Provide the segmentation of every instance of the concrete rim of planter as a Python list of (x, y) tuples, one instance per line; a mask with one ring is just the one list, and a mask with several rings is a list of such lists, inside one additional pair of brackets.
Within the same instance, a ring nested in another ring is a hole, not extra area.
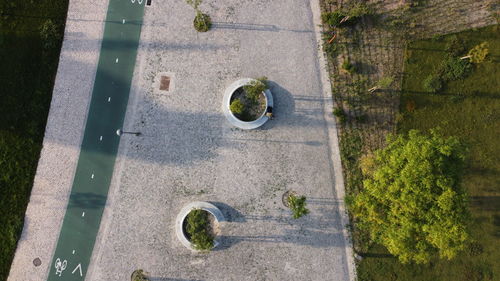
[[(176, 235), (180, 242), (187, 248), (193, 251), (200, 251), (195, 249), (192, 243), (188, 239), (185, 235), (183, 229), (183, 223), (188, 214), (194, 209), (200, 209), (209, 212), (214, 218), (216, 222), (220, 225), (226, 221), (221, 211), (214, 205), (210, 203), (206, 202), (196, 201), (198, 202), (192, 202), (183, 207), (179, 213), (176, 219), (175, 227)], [(216, 240), (214, 240), (214, 248), (218, 246), (219, 242)]]
[[(231, 124), (239, 128), (247, 130), (258, 128), (268, 121), (270, 119), (265, 115), (266, 111), (264, 111), (262, 115), (256, 120), (248, 122), (239, 119), (231, 112), (230, 108), (230, 104), (231, 98), (235, 91), (239, 88), (243, 86), (248, 84), (253, 81), (257, 81), (256, 79), (248, 78), (244, 78), (234, 82), (228, 87), (226, 88), (223, 99), (223, 111), (226, 118)], [(269, 107), (273, 107), (273, 97), (271, 92), (268, 88), (264, 92), (266, 103), (266, 110)]]

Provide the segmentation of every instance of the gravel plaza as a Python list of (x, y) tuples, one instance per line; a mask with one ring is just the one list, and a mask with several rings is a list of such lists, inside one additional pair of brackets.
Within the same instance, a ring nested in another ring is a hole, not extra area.
[[(213, 24), (211, 31), (199, 33), (193, 29), (194, 10), (182, 0), (161, 1), (153, 0), (151, 6), (146, 7), (124, 130), (141, 132), (140, 136), (122, 135), (112, 181), (86, 280), (127, 280), (134, 269), (145, 269), (152, 281), (285, 280), (355, 280), (351, 243), (347, 238), (346, 221), (343, 199), (343, 184), (329, 82), (319, 44), (319, 4), (314, 0), (205, 0), (199, 8), (211, 16)], [(84, 124), (86, 103), (73, 103), (67, 98), (57, 97), (62, 78), (58, 73), (46, 136), (25, 225), (9, 280), (46, 280), (62, 218), (78, 155), (78, 141)], [(224, 117), (222, 107), (223, 90), (236, 80), (247, 77), (255, 78), (262, 76), (268, 77), (273, 96), (275, 118), (258, 129), (248, 131), (235, 128)], [(220, 245), (209, 253), (194, 253), (182, 246), (175, 234), (174, 225), (177, 214), (185, 205), (194, 201), (208, 201), (219, 207), (228, 221), (221, 226)], [(299, 219), (293, 219), (290, 210), (282, 204), (282, 195), (289, 189), (306, 196), (310, 213)], [(54, 104), (62, 111), (76, 107), (72, 138), (61, 139), (55, 130), (65, 119), (64, 114), (55, 115)], [(80, 51), (88, 56), (80, 83), (92, 81), (98, 54), (94, 42), (90, 49)], [(53, 206), (38, 202), (45, 185), (58, 178), (60, 190)], [(67, 160), (61, 173), (48, 172), (50, 155), (58, 152), (62, 148)], [(35, 258), (30, 251), (34, 248), (45, 263), (38, 269), (23, 270)], [(37, 222), (36, 214), (53, 213), (49, 230), (46, 222)], [(159, 91), (160, 75), (168, 76), (171, 80), (167, 91)], [(94, 6), (71, 0), (70, 9)], [(96, 15), (104, 15), (106, 5), (98, 4)], [(64, 46), (59, 68), (73, 62), (64, 58)], [(66, 36), (64, 40), (73, 40), (76, 47), (79, 40)], [(68, 23), (66, 32), (75, 26)]]

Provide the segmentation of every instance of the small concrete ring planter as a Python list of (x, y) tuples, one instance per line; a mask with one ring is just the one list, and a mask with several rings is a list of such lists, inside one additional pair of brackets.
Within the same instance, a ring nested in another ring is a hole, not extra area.
[(266, 109), (258, 119), (249, 122), (243, 121), (239, 119), (231, 112), (230, 107), (231, 98), (237, 89), (248, 84), (253, 81), (258, 81), (250, 78), (243, 78), (232, 83), (225, 91), (223, 99), (223, 111), (225, 116), (230, 123), (238, 128), (246, 130), (255, 129), (261, 126), (265, 123), (271, 118), (265, 115), (268, 107), (273, 107), (273, 97), (271, 92), (268, 88), (264, 92), (266, 103)]
[[(200, 209), (205, 211), (211, 214), (214, 218), (216, 223), (220, 225), (226, 221), (221, 211), (214, 205), (210, 203), (206, 202), (192, 202), (182, 208), (178, 215), (176, 219), (175, 227), (176, 235), (177, 237), (184, 246), (190, 250), (198, 252), (199, 250), (195, 249), (193, 244), (189, 241), (185, 234), (183, 230), (183, 223), (187, 216), (192, 210), (196, 209)], [(214, 239), (214, 248), (220, 245), (218, 241)]]

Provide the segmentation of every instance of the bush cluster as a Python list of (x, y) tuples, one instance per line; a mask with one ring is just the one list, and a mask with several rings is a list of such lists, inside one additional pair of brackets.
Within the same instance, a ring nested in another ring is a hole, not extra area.
[[(331, 27), (335, 27), (348, 26), (356, 24), (361, 18), (372, 13), (369, 7), (365, 3), (359, 2), (347, 9), (343, 10), (338, 10), (331, 12), (326, 12), (321, 15), (323, 23), (327, 24)], [(341, 23), (342, 19), (344, 21)]]
[(210, 223), (208, 219), (209, 213), (203, 210), (199, 209), (194, 209), (188, 214), (187, 219), (187, 232), (190, 236), (190, 240), (196, 249), (201, 250), (209, 250), (213, 248), (214, 244), (214, 237), (210, 233)]
[(442, 89), (444, 85), (447, 81), (452, 81), (466, 78), (470, 74), (472, 67), (471, 63), (467, 60), (464, 60), (457, 57), (452, 56), (448, 56), (441, 64), (438, 69), (434, 73), (429, 75), (423, 82), (423, 86), (424, 90), (435, 93)]

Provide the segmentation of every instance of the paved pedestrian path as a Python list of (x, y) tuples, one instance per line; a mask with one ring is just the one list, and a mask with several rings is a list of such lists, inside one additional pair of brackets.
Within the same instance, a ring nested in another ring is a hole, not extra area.
[(69, 201), (57, 245), (50, 268), (48, 281), (63, 280), (84, 280), (93, 250), (103, 211), (105, 206), (120, 138), (116, 134), (116, 130), (122, 127), (125, 115), (136, 57), (144, 9), (144, 4), (142, 0), (110, 0), (107, 14), (98, 66), (83, 141)]

